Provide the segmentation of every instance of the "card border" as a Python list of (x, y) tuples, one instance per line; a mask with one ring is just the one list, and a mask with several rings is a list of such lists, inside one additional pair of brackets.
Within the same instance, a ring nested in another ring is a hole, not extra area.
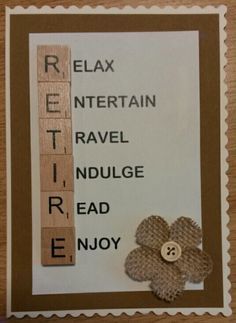
[[(32, 300), (33, 296), (36, 300), (37, 299), (36, 303), (39, 301), (41, 296), (35, 295), (30, 297), (29, 294), (25, 293), (26, 289), (25, 289), (28, 284), (24, 282), (21, 286), (23, 288), (18, 287), (18, 295), (17, 299), (13, 299), (16, 295), (14, 285), (15, 284), (11, 285), (11, 279), (9, 271), (11, 264), (11, 258), (9, 258), (11, 251), (11, 241), (10, 237), (11, 231), (11, 223), (8, 219), (8, 289), (13, 286), (12, 292), (13, 298), (8, 301), (8, 315), (13, 314), (21, 318), (22, 313), (31, 315), (35, 316), (34, 315), (33, 311), (37, 310), (37, 312), (49, 316), (55, 313), (59, 316), (64, 315), (69, 313), (76, 316), (82, 313), (89, 316), (92, 314), (97, 313), (104, 315), (111, 313), (117, 315), (123, 312), (128, 314), (132, 314), (138, 311), (144, 313), (148, 312), (153, 311), (158, 314), (165, 312), (172, 314), (179, 312), (186, 314), (193, 312), (197, 314), (202, 314), (206, 312), (210, 312), (212, 314), (216, 314), (220, 312), (226, 315), (230, 315), (231, 311), (228, 305), (230, 300), (230, 296), (227, 292), (230, 286), (228, 279), (229, 269), (227, 265), (229, 260), (229, 256), (227, 252), (229, 245), (227, 240), (228, 232), (226, 225), (228, 222), (228, 216), (226, 212), (227, 208), (227, 204), (226, 199), (228, 193), (225, 186), (227, 182), (227, 177), (225, 174), (227, 167), (226, 161), (227, 153), (225, 146), (227, 139), (225, 135), (227, 128), (225, 121), (227, 114), (225, 109), (226, 101), (225, 93), (226, 91), (226, 86), (224, 82), (224, 74), (223, 67), (226, 63), (225, 55), (226, 47), (224, 44), (225, 36), (224, 28), (226, 22), (224, 16), (226, 9), (224, 6), (221, 6), (217, 8), (212, 7), (202, 8), (197, 7), (191, 8), (182, 7), (176, 9), (169, 7), (165, 9), (161, 9), (156, 7), (150, 10), (142, 7), (136, 9), (130, 8), (125, 8), (121, 10), (114, 8), (110, 9), (106, 9), (101, 7), (94, 9), (86, 7), (81, 9), (75, 7), (71, 7), (67, 9), (61, 7), (53, 9), (46, 7), (39, 9), (32, 7), (25, 9), (18, 7), (14, 9), (8, 9), (6, 17), (6, 24), (8, 28), (6, 28), (6, 36), (7, 41), (6, 46), (6, 72), (7, 70), (6, 88), (12, 91), (12, 86), (10, 82), (9, 74), (10, 66), (8, 58), (10, 53), (9, 52), (9, 47), (14, 48), (14, 44), (10, 40), (10, 36), (8, 33), (10, 25), (9, 23), (10, 15), (15, 16), (24, 14), (24, 23), (30, 17), (25, 15), (39, 14), (42, 15), (43, 13), (47, 14), (46, 19), (51, 18), (55, 22), (56, 18), (55, 13), (58, 17), (58, 14), (74, 14), (74, 13), (83, 15), (86, 14), (90, 16), (90, 27), (94, 28), (96, 23), (95, 22), (95, 16), (97, 21), (99, 18), (99, 14), (109, 15), (109, 14), (113, 15), (113, 13), (126, 15), (131, 14), (128, 18), (132, 20), (138, 19), (135, 15), (144, 13), (148, 14), (148, 22), (150, 19), (152, 14), (157, 14), (161, 15), (157, 18), (163, 22), (164, 16), (160, 16), (164, 13), (166, 18), (169, 15), (176, 14), (175, 17), (177, 17), (179, 12), (181, 15), (181, 19), (183, 19), (182, 13), (187, 16), (193, 13), (196, 17), (198, 13), (205, 14), (211, 14), (211, 17), (219, 18), (220, 30), (216, 32), (220, 37), (220, 41), (216, 41), (220, 44), (218, 55), (218, 58), (211, 55), (210, 58), (209, 64), (216, 64), (216, 66), (220, 62), (221, 69), (218, 75), (218, 91), (215, 91), (216, 95), (221, 94), (218, 98), (218, 103), (220, 103), (218, 106), (212, 105), (211, 110), (212, 117), (214, 117), (216, 112), (217, 108), (220, 108), (217, 113), (221, 114), (221, 118), (218, 121), (218, 126), (220, 131), (217, 136), (216, 136), (221, 143), (220, 147), (217, 148), (222, 150), (218, 151), (219, 163), (221, 162), (221, 179), (218, 177), (219, 182), (217, 187), (221, 190), (221, 207), (219, 204), (217, 209), (221, 209), (222, 216), (217, 221), (222, 220), (222, 222), (216, 225), (222, 229), (222, 246), (223, 254), (221, 271), (224, 267), (223, 277), (221, 272), (220, 276), (223, 278), (221, 292), (222, 296), (221, 302), (209, 307), (195, 308), (194, 307), (187, 309), (183, 310), (181, 303), (187, 300), (192, 302), (196, 302), (196, 294), (202, 294), (202, 291), (189, 291), (185, 291), (186, 298), (183, 296), (180, 300), (174, 301), (176, 302), (170, 304), (170, 308), (168, 308), (167, 304), (155, 298), (155, 302), (153, 299), (154, 297), (151, 292), (126, 292), (128, 293), (132, 293), (135, 299), (137, 300), (137, 294), (141, 293), (139, 296), (143, 301), (144, 293), (147, 295), (147, 293), (150, 300), (155, 307), (146, 308), (140, 309), (140, 307), (133, 306), (129, 307), (129, 310), (123, 306), (119, 309), (115, 306), (113, 307), (110, 305), (108, 311), (104, 305), (99, 309), (98, 308), (101, 301), (101, 297), (104, 297), (104, 294), (118, 294), (121, 303), (125, 305), (124, 300), (124, 293), (96, 293), (96, 302), (93, 301), (95, 309), (86, 311), (85, 306), (83, 311), (79, 311), (73, 310), (59, 311), (54, 307), (51, 311), (47, 311), (41, 306), (37, 309), (33, 309), (28, 306), (30, 305), (34, 305), (35, 301)], [(11, 194), (11, 183), (11, 173), (16, 174), (20, 171), (14, 164), (12, 170), (10, 165), (11, 161), (11, 154), (21, 154), (22, 161), (26, 162), (25, 163), (23, 168), (23, 173), (26, 174), (30, 164), (26, 157), (22, 152), (22, 148), (21, 150), (20, 147), (15, 147), (16, 151), (11, 150), (9, 146), (10, 138), (12, 138), (13, 146), (14, 146), (15, 135), (11, 137), (10, 126), (10, 118), (11, 116), (11, 121), (15, 126), (14, 122), (19, 122), (19, 116), (13, 115), (10, 116), (10, 94), (8, 90), (6, 94), (7, 112), (6, 114), (7, 122), (7, 185), (8, 201), (7, 205), (8, 215), (11, 210), (11, 201), (9, 201)], [(19, 247), (17, 252), (13, 250), (12, 259), (14, 266), (13, 281), (17, 281), (19, 286), (19, 271), (15, 269), (17, 268), (22, 270), (27, 268), (24, 267), (30, 261), (21, 253), (21, 257), (18, 256), (19, 252)], [(204, 298), (204, 301), (209, 300), (213, 301), (218, 293), (213, 292), (211, 288), (216, 286), (215, 279), (211, 276), (206, 281), (206, 290), (211, 290), (210, 294), (203, 296), (199, 296)], [(19, 227), (19, 224), (23, 224), (20, 220), (16, 221), (16, 217), (13, 216), (13, 223), (16, 223), (18, 225), (13, 226), (13, 232), (12, 241), (14, 246), (19, 245), (16, 238), (20, 234), (16, 235)], [(202, 134), (206, 129), (207, 125), (201, 117), (201, 153), (206, 155), (206, 151), (202, 150), (203, 135)], [(22, 88), (22, 84), (19, 84), (18, 90), (18, 95), (22, 98), (30, 92), (26, 89)], [(206, 36), (207, 31), (211, 32), (209, 16), (204, 18), (207, 29), (199, 36)], [(32, 239), (31, 232), (27, 232), (27, 226), (22, 228), (22, 235), (28, 239), (28, 243)], [(55, 299), (54, 295), (45, 295), (45, 300), (48, 305), (50, 301), (54, 304)], [(85, 299), (85, 302), (91, 302), (91, 294), (83, 294), (83, 298)], [(17, 37), (16, 41), (21, 54), (24, 46), (20, 46), (20, 38)], [(103, 24), (101, 19), (99, 27), (103, 30), (107, 27), (104, 22), (105, 15), (103, 18)], [(24, 69), (25, 76), (29, 70), (29, 66), (24, 65), (20, 67), (20, 70)], [(22, 203), (22, 200), (18, 201), (18, 205), (14, 199), (14, 203), (12, 209), (16, 211), (16, 207), (20, 205), (19, 202)], [(206, 239), (206, 235), (204, 235), (203, 245), (205, 250), (208, 251), (208, 247), (206, 248), (207, 243)], [(104, 301), (107, 305), (112, 295), (105, 295)], [(21, 129), (19, 134), (25, 136), (24, 131), (28, 131), (29, 129), (22, 130), (18, 124), (18, 130)], [(188, 27), (191, 27), (190, 20), (192, 24), (194, 18), (190, 19), (188, 18)], [(127, 30), (128, 31), (144, 31), (143, 29), (139, 29), (141, 25), (137, 25), (138, 30)], [(14, 102), (14, 94), (11, 98), (12, 106), (16, 105), (16, 102)], [(27, 255), (29, 255), (30, 247), (30, 242), (26, 247), (27, 251), (28, 251)], [(173, 16), (170, 16), (172, 22), (171, 24), (173, 28), (174, 21)], [(126, 31), (127, 25), (122, 24), (125, 30), (119, 30), (122, 31)], [(219, 167), (214, 176), (218, 174), (219, 176), (220, 169)], [(14, 58), (12, 55), (11, 60), (11, 67), (14, 60)], [(26, 310), (22, 311), (22, 305), (25, 305)], [(210, 146), (208, 144), (208, 148), (213, 149), (214, 144)], [(112, 25), (114, 25), (114, 16), (112, 16)], [(65, 294), (68, 303), (68, 296), (72, 294)], [(223, 284), (225, 291), (223, 300)], [(204, 218), (203, 221), (203, 230), (205, 233), (204, 224)], [(191, 295), (192, 292), (195, 294), (194, 299)], [(204, 89), (201, 87), (200, 88), (201, 94)], [(30, 152), (30, 145), (28, 147), (28, 141), (27, 143), (26, 143)], [(206, 189), (208, 190), (211, 188), (207, 185)], [(13, 307), (13, 313), (11, 307), (11, 300)], [(200, 72), (202, 80), (202, 73), (205, 69)], [(23, 117), (25, 116), (21, 114), (21, 122)], [(22, 298), (22, 292), (26, 298)], [(22, 303), (19, 307), (19, 303), (22, 299)], [(212, 306), (216, 308), (216, 310), (212, 310)], [(201, 15), (202, 18), (199, 17), (200, 21), (203, 17), (203, 15)], [(30, 125), (26, 123), (26, 128)], [(30, 196), (26, 194), (26, 199)], [(215, 248), (211, 248), (214, 253)], [(34, 29), (36, 23), (33, 23)], [(14, 55), (16, 54), (16, 50), (14, 50)], [(200, 64), (200, 69), (202, 69), (202, 65)], [(218, 194), (219, 201), (220, 203), (220, 197)], [(96, 27), (93, 31), (97, 31)], [(23, 32), (22, 28), (19, 32)], [(220, 185), (220, 180), (222, 181), (221, 186)], [(211, 194), (215, 194), (211, 190)], [(113, 311), (111, 308), (117, 309)], [(213, 258), (216, 255), (212, 254)], [(45, 27), (44, 23), (41, 25)], [(12, 73), (12, 80), (14, 76)], [(215, 161), (212, 159), (211, 163)], [(61, 19), (60, 21), (60, 27), (61, 25)], [(50, 32), (48, 29), (46, 32)], [(27, 81), (27, 75), (25, 79)], [(16, 186), (14, 190), (17, 190)], [(214, 169), (212, 166), (211, 170)], [(207, 102), (212, 102), (208, 100)], [(211, 254), (213, 252), (208, 252)], [(19, 262), (19, 257), (21, 260)], [(56, 31), (60, 32), (61, 30)], [(15, 178), (15, 175), (12, 177)], [(51, 14), (49, 17), (49, 13)], [(72, 17), (71, 15), (70, 21)], [(106, 31), (110, 31), (110, 29)], [(78, 32), (81, 30), (77, 30)], [(26, 84), (30, 84), (26, 82)], [(202, 83), (201, 81), (200, 87)], [(219, 123), (221, 119), (221, 123)], [(21, 289), (20, 293), (19, 289)], [(186, 306), (186, 302), (184, 305)], [(29, 72), (28, 77), (29, 79)], [(201, 105), (202, 107), (202, 100)], [(201, 47), (200, 50), (201, 53)], [(208, 194), (209, 197), (209, 191)], [(218, 275), (219, 278), (219, 272)]]

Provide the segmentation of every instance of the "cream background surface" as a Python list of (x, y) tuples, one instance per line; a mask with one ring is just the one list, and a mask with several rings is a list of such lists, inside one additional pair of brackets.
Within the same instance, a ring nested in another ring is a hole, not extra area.
[[(128, 253), (137, 246), (134, 237), (137, 226), (144, 218), (152, 214), (160, 214), (170, 223), (182, 215), (193, 217), (201, 226), (200, 179), (199, 80), (198, 43), (198, 32), (186, 32), (121, 33), (71, 34), (30, 34), (31, 120), (32, 174), (33, 256), (33, 294), (40, 294), (123, 291), (149, 290), (148, 282), (138, 283), (130, 279), (124, 272), (124, 262)], [(76, 251), (76, 266), (68, 267), (42, 267), (40, 259), (40, 213), (38, 125), (37, 103), (36, 48), (37, 44), (67, 44), (71, 49), (71, 60), (86, 59), (90, 62), (94, 62), (98, 59), (114, 59), (114, 73), (72, 73), (71, 84), (73, 131), (105, 131), (114, 130), (123, 131), (125, 138), (129, 140), (129, 144), (76, 144), (73, 136), (74, 167), (95, 166), (115, 166), (119, 169), (124, 166), (144, 165), (144, 178), (134, 179), (120, 179), (74, 180), (75, 214), (76, 236), (81, 239), (88, 238), (91, 242), (94, 237), (121, 238), (117, 249)], [(73, 96), (92, 95), (143, 95), (141, 94), (157, 95), (157, 108), (82, 109), (73, 107)], [(78, 201), (91, 202), (107, 201), (110, 205), (110, 212), (106, 215), (76, 215), (76, 205)], [(202, 289), (202, 284), (187, 287), (191, 289)]]

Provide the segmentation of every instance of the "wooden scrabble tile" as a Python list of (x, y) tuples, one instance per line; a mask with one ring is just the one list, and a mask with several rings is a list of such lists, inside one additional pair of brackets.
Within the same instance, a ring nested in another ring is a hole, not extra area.
[(40, 173), (41, 191), (74, 191), (73, 182), (73, 159), (72, 155), (40, 155)]
[(41, 228), (41, 261), (42, 265), (71, 265), (75, 264), (75, 230), (72, 226), (67, 228)]
[(63, 82), (70, 81), (70, 50), (68, 46), (54, 45), (41, 45), (37, 47), (37, 61), (38, 77), (38, 81), (42, 81), (46, 82), (53, 81), (61, 81)]
[(41, 192), (41, 227), (72, 227), (74, 224), (74, 212), (73, 197), (74, 193), (70, 191), (65, 191), (63, 192)]
[(39, 119), (40, 142), (40, 154), (72, 154), (72, 146), (71, 123), (71, 119)]
[(38, 83), (38, 104), (39, 118), (71, 118), (70, 97), (70, 84), (65, 82), (61, 83), (55, 82), (47, 82), (45, 83)]

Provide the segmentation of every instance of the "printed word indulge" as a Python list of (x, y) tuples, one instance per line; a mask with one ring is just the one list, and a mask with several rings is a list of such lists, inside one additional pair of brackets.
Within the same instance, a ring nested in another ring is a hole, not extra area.
[(79, 168), (81, 167), (76, 167), (76, 178), (79, 179), (83, 178), (84, 179), (95, 179), (99, 178), (106, 179), (112, 178), (116, 179), (127, 178), (143, 178), (144, 176), (144, 166), (125, 166), (119, 169), (118, 167), (114, 166), (109, 166), (105, 167), (101, 166), (102, 167), (87, 167)]

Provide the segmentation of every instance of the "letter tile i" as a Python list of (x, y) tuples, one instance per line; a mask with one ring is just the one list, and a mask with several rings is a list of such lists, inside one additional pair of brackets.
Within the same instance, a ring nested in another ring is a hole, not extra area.
[(73, 162), (72, 139), (72, 126), (70, 100), (70, 50), (68, 46), (54, 45), (40, 45), (37, 49), (38, 98), (39, 124), (40, 166), (41, 214), (41, 261), (42, 265), (71, 265), (75, 264), (75, 236), (73, 202), (74, 190)]

